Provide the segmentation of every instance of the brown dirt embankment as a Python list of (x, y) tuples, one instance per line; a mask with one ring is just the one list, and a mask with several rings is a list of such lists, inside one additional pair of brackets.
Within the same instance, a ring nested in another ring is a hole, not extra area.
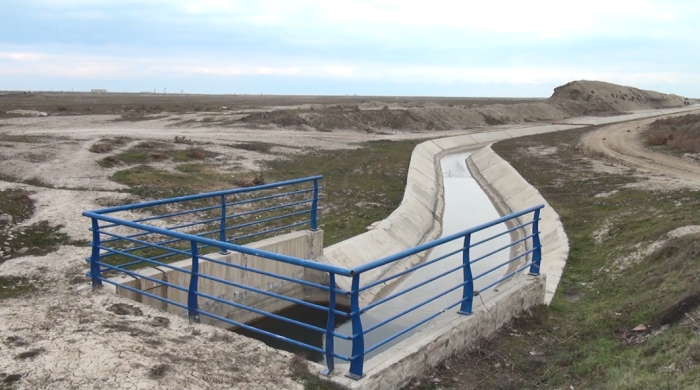
[(581, 80), (568, 83), (555, 89), (553, 94), (547, 102), (551, 104), (565, 104), (577, 111), (579, 115), (613, 114), (628, 111), (680, 107), (691, 101), (686, 98), (672, 94), (667, 94), (604, 82)]
[(114, 121), (131, 122), (146, 122), (166, 118), (172, 127), (203, 127), (312, 130), (323, 131), (347, 130), (371, 133), (424, 132), (454, 130), (499, 125), (558, 121), (566, 118), (585, 115), (614, 115), (633, 110), (679, 107), (692, 101), (677, 96), (596, 81), (575, 81), (556, 88), (553, 95), (547, 99), (402, 97), (282, 96), (125, 94), (107, 94), (103, 95), (68, 93), (0, 94), (0, 118), (11, 118), (10, 111), (18, 109), (43, 111), (51, 116), (104, 115), (119, 115)]

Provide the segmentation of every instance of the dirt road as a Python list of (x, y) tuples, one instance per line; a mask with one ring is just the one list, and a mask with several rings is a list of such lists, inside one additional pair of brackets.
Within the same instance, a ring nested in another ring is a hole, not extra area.
[(586, 135), (582, 140), (587, 151), (603, 155), (630, 167), (643, 170), (653, 175), (655, 179), (665, 181), (674, 188), (681, 187), (700, 187), (700, 164), (692, 160), (655, 152), (647, 148), (643, 143), (641, 135), (646, 129), (648, 125), (659, 118), (623, 123), (607, 126)]

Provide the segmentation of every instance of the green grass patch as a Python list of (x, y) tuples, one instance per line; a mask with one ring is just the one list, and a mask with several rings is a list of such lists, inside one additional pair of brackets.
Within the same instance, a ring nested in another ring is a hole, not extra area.
[(271, 152), (271, 149), (275, 146), (279, 146), (271, 143), (260, 142), (254, 141), (252, 142), (244, 142), (230, 145), (226, 145), (233, 148), (251, 151), (261, 153), (267, 154)]
[[(30, 218), (35, 209), (34, 202), (31, 198), (31, 193), (20, 189), (9, 189), (5, 190), (0, 190), (0, 214), (5, 214), (12, 217), (12, 223), (15, 224), (20, 223)], [(2, 222), (0, 220), (0, 226), (2, 226)]]
[(175, 173), (154, 168), (147, 165), (140, 165), (114, 173), (109, 179), (129, 186), (132, 193), (149, 198), (163, 198), (226, 189), (235, 188), (231, 175), (222, 172), (204, 164), (188, 164), (183, 169), (197, 170), (187, 173)]
[(310, 373), (307, 360), (303, 356), (294, 355), (290, 364), (290, 368), (293, 378), (298, 382), (303, 384), (305, 390), (347, 390), (347, 388), (325, 379), (321, 378), (317, 375)]
[[(282, 181), (320, 174), (324, 175), (322, 197), (320, 227), (325, 230), (325, 244), (330, 245), (364, 232), (366, 227), (374, 222), (385, 218), (398, 207), (403, 197), (411, 152), (420, 141), (374, 141), (361, 144), (359, 149), (320, 151), (314, 151), (307, 154), (295, 156), (293, 160), (277, 160), (268, 163), (264, 172), (264, 182)], [(235, 177), (210, 165), (190, 162), (178, 166), (175, 173), (142, 165), (119, 171), (111, 176), (112, 180), (129, 186), (132, 193), (149, 198), (162, 198), (234, 188), (258, 181), (259, 173), (236, 173)]]
[(4, 257), (0, 259), (0, 264), (7, 260), (22, 256), (42, 256), (57, 250), (60, 245), (68, 245), (83, 246), (87, 245), (87, 241), (76, 241), (72, 240), (64, 233), (60, 232), (61, 225), (57, 226), (53, 226), (47, 221), (42, 221), (23, 228), (7, 229), (0, 232), (0, 241), (4, 253), (10, 257)]
[(108, 168), (122, 164), (131, 165), (135, 165), (146, 164), (165, 161), (186, 162), (201, 160), (218, 156), (218, 154), (204, 150), (202, 147), (196, 146), (190, 147), (184, 150), (180, 150), (174, 149), (172, 144), (163, 142), (153, 141), (144, 141), (134, 147), (117, 154), (102, 159), (97, 163), (104, 167)]
[(164, 119), (169, 117), (169, 115), (150, 115), (145, 113), (139, 112), (131, 112), (123, 114), (118, 118), (114, 119), (113, 122), (137, 122), (155, 120)]
[(298, 178), (320, 174), (325, 176), (321, 183), (324, 188), (321, 192), (323, 198), (319, 204), (323, 209), (320, 213), (322, 218), (318, 225), (324, 230), (324, 244), (328, 246), (362, 233), (368, 225), (385, 218), (399, 206), (403, 197), (411, 154), (416, 145), (422, 141), (375, 141), (362, 144), (359, 149), (345, 150), (318, 151), (303, 155), (295, 156), (293, 160), (278, 160), (267, 163), (269, 169), (265, 174), (268, 182)]
[(4, 134), (0, 134), (0, 141), (4, 142), (23, 143), (47, 143), (51, 142), (55, 140), (66, 140), (69, 138), (63, 137), (57, 137), (42, 135), (18, 135)]
[(11, 298), (15, 298), (21, 295), (34, 291), (36, 288), (32, 285), (28, 279), (24, 277), (8, 276), (0, 276), (0, 300), (5, 299)]

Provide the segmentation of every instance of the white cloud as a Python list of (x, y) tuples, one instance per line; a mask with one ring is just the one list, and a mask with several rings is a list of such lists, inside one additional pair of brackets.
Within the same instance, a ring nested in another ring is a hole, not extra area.
[(656, 29), (655, 24), (664, 24), (687, 17), (687, 9), (697, 11), (695, 6), (647, 0), (591, 0), (575, 3), (558, 0), (503, 0), (481, 1), (447, 0), (335, 0), (299, 0), (295, 1), (275, 0), (236, 1), (218, 0), (178, 0), (177, 4), (186, 12), (201, 15), (212, 15), (254, 25), (307, 28), (332, 26), (334, 30), (359, 33), (366, 35), (378, 35), (409, 30), (420, 33), (420, 29), (433, 29), (498, 34), (522, 33), (545, 37), (558, 37), (582, 35), (595, 35), (607, 32), (623, 33), (644, 32), (648, 33)]
[(42, 54), (37, 53), (25, 52), (0, 52), (0, 59), (7, 59), (15, 61), (20, 61), (24, 62), (29, 61), (38, 61), (47, 58), (47, 56)]
[(601, 66), (594, 68), (583, 66), (551, 66), (534, 64), (519, 66), (460, 66), (438, 65), (429, 66), (385, 63), (343, 63), (298, 59), (271, 58), (257, 61), (229, 61), (212, 58), (191, 59), (175, 58), (141, 58), (102, 56), (93, 56), (29, 53), (19, 52), (0, 52), (0, 58), (10, 61), (0, 61), (0, 74), (36, 75), (82, 79), (121, 79), (126, 80), (145, 79), (155, 76), (165, 76), (177, 78), (186, 78), (204, 75), (221, 77), (269, 75), (276, 76), (339, 79), (365, 81), (371, 80), (401, 83), (452, 83), (487, 84), (492, 83), (518, 85), (559, 83), (576, 79), (596, 79), (632, 85), (700, 83), (700, 74), (680, 71), (647, 71), (620, 69), (614, 66)]

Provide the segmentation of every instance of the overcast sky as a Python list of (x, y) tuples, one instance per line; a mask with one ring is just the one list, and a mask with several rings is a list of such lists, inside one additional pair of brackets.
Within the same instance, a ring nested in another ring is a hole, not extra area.
[(562, 0), (458, 0), (0, 0), (0, 90), (85, 90), (93, 88), (136, 92), (167, 88), (168, 92), (222, 93), (495, 96), (549, 96), (554, 87), (575, 79), (595, 79), (700, 98), (700, 0), (590, 0), (574, 2)]

